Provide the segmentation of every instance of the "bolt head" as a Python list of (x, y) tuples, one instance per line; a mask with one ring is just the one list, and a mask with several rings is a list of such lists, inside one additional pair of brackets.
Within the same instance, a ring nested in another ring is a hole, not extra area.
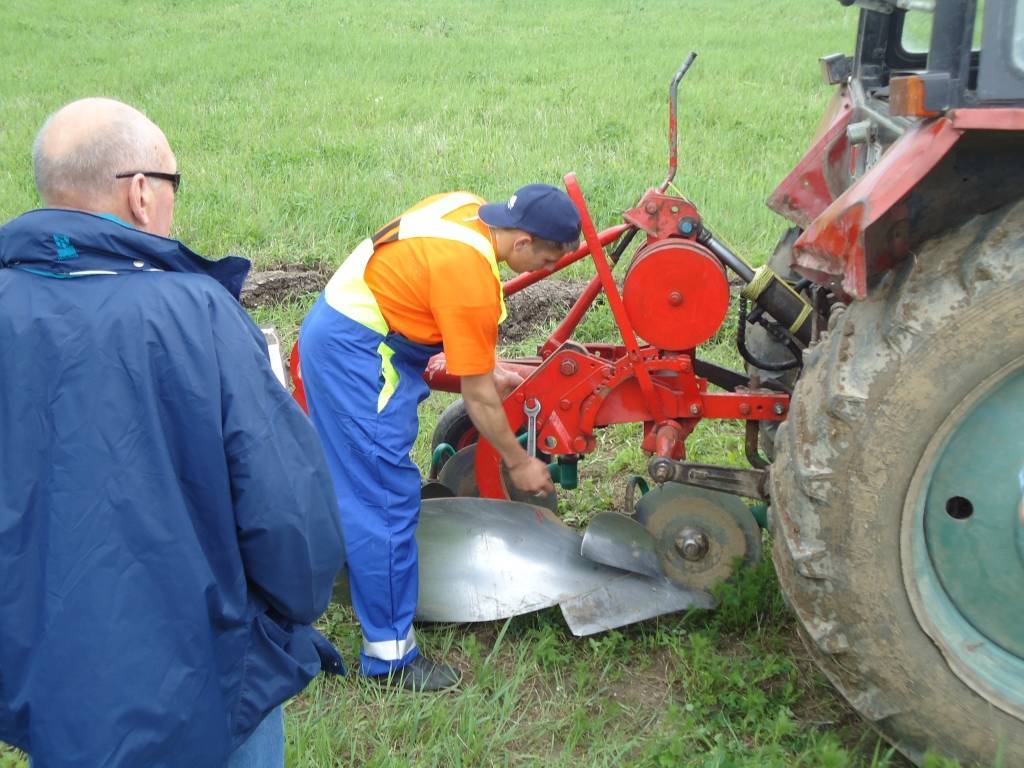
[(680, 306), (683, 301), (683, 295), (678, 291), (671, 291), (668, 297), (668, 301), (671, 306)]
[(701, 413), (701, 407), (698, 403), (694, 403), (689, 406), (689, 411), (692, 416), (699, 416)]
[(578, 452), (584, 452), (587, 448), (587, 441), (585, 437), (581, 436), (577, 436), (573, 441), (572, 445), (574, 449)]
[(656, 203), (652, 202), (645, 203), (645, 212), (652, 215), (658, 212), (658, 207)]
[(741, 403), (738, 408), (739, 413), (744, 416), (750, 415), (751, 410), (751, 406), (747, 403)]
[(560, 400), (559, 405), (562, 410), (568, 411), (571, 407), (571, 400), (564, 398)]
[(552, 448), (556, 447), (557, 443), (557, 439), (553, 436), (547, 436), (544, 440), (544, 444), (546, 448)]
[(786, 410), (784, 405), (780, 402), (778, 402), (773, 405), (773, 411), (776, 415), (780, 416), (784, 414)]
[(676, 535), (675, 546), (680, 555), (686, 560), (692, 562), (697, 562), (701, 560), (708, 554), (710, 543), (706, 534), (699, 528), (685, 527)]
[(578, 368), (576, 362), (570, 359), (566, 359), (561, 361), (559, 369), (562, 374), (566, 376), (572, 376), (577, 372)]

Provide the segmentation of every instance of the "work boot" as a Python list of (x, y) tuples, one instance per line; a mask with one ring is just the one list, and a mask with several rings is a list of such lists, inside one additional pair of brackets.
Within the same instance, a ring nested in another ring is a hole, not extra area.
[(460, 672), (448, 665), (434, 662), (420, 655), (403, 667), (387, 674), (370, 677), (382, 685), (403, 688), (407, 690), (419, 692), (444, 690), (456, 686), (461, 678)]

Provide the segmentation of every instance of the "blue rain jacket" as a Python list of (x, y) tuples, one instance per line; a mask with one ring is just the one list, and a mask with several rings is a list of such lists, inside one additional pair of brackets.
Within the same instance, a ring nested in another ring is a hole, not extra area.
[(0, 229), (0, 738), (30, 753), (36, 767), (220, 766), (270, 710), (302, 689), (322, 667), (342, 672), (339, 655), (310, 625), (325, 609), (344, 556), (338, 513), (323, 453), (311, 424), (272, 375), (262, 335), (236, 300), (249, 262), (233, 257), (210, 263), (176, 242), (85, 212), (44, 209), (23, 214)]

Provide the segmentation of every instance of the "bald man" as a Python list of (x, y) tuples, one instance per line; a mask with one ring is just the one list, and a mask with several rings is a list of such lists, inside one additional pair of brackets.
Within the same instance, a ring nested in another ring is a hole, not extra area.
[(311, 624), (325, 610), (344, 547), (324, 455), (312, 427), (272, 373), (262, 335), (236, 301), (249, 264), (236, 256), (210, 262), (169, 237), (180, 173), (162, 131), (137, 110), (113, 100), (87, 99), (69, 104), (47, 119), (33, 147), (36, 183), (45, 208), (22, 214), (0, 230), (0, 516), (0, 738), (29, 753), (37, 768), (72, 766), (284, 766), (281, 703), (301, 690), (322, 667), (340, 672), (340, 657)]

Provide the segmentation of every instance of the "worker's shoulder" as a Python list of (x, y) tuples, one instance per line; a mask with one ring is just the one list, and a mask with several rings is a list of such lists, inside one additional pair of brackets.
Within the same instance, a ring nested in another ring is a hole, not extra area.
[(473, 193), (465, 191), (454, 191), (434, 194), (423, 199), (408, 209), (406, 213), (420, 210), (432, 204), (440, 201), (444, 199), (449, 199), (453, 202), (458, 204), (458, 209), (468, 206), (473, 206), (478, 207), (484, 203), (484, 199)]
[[(483, 258), (479, 249), (469, 243), (452, 239), (430, 238), (423, 238), (420, 245), (426, 253), (430, 272), (435, 275), (438, 271), (450, 272), (454, 270), (464, 271), (467, 276), (482, 273), (491, 274), (491, 269), (487, 260)], [(458, 273), (453, 273), (452, 277), (460, 277)]]

